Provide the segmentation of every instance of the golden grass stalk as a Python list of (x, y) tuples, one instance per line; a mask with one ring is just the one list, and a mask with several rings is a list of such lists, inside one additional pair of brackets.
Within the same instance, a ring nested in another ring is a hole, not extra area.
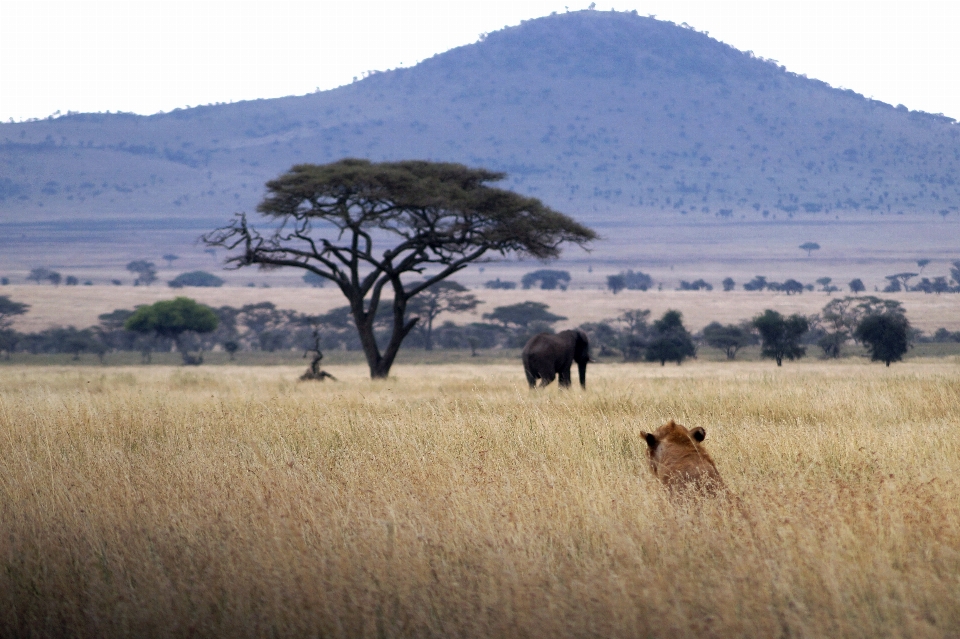
[[(0, 636), (607, 636), (955, 636), (960, 630), (960, 373), (954, 365), (919, 360), (890, 368), (859, 363), (797, 364), (778, 369), (768, 363), (700, 364), (678, 367), (611, 365), (591, 368), (589, 392), (527, 391), (520, 366), (396, 366), (395, 379), (372, 383), (361, 366), (338, 368), (339, 383), (297, 384), (300, 368), (145, 369), (5, 368), (0, 377)], [(641, 433), (670, 419), (707, 429), (707, 444), (736, 500), (672, 500), (647, 471)]]

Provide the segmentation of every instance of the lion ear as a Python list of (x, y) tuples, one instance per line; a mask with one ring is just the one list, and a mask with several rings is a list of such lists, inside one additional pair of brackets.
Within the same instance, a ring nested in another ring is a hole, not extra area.
[(651, 450), (656, 448), (658, 444), (658, 439), (657, 441), (656, 436), (651, 433), (642, 433), (648, 445)]
[(704, 441), (706, 436), (705, 428), (698, 427), (692, 430), (692, 435), (695, 441), (700, 442)]

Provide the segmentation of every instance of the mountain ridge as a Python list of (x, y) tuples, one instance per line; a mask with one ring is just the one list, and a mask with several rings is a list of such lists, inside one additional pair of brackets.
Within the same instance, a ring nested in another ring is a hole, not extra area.
[(0, 216), (12, 223), (115, 219), (176, 227), (180, 221), (220, 223), (236, 210), (252, 210), (263, 195), (263, 184), (299, 162), (322, 163), (353, 156), (380, 161), (412, 158), (461, 162), (509, 173), (502, 186), (532, 195), (588, 224), (627, 229), (654, 222), (772, 221), (794, 218), (816, 220), (879, 220), (884, 216), (952, 216), (960, 213), (960, 130), (952, 119), (896, 107), (789, 72), (776, 63), (738, 50), (695, 30), (631, 13), (584, 11), (532, 19), (430, 58), (416, 66), (374, 73), (353, 84), (309, 95), (196, 107), (148, 116), (125, 114), (73, 114), (49, 120), (0, 124)]

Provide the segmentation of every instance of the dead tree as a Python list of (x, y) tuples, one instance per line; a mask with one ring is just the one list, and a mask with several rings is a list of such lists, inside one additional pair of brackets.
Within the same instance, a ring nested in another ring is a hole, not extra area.
[(311, 363), (306, 371), (299, 379), (303, 381), (315, 380), (322, 381), (327, 378), (337, 381), (335, 377), (320, 368), (320, 364), (323, 358), (322, 352), (320, 348), (320, 338), (319, 331), (315, 329), (313, 332), (314, 344), (313, 348), (307, 349), (302, 357), (306, 358), (308, 354), (313, 353)]

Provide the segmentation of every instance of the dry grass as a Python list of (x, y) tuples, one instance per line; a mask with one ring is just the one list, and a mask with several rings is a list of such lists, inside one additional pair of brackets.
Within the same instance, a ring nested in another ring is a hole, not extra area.
[[(529, 300), (547, 303), (553, 312), (568, 317), (568, 321), (558, 323), (558, 329), (615, 317), (627, 309), (650, 309), (654, 319), (669, 309), (682, 310), (687, 327), (695, 331), (713, 321), (732, 323), (751, 318), (769, 308), (785, 314), (800, 313), (808, 315), (819, 312), (832, 298), (821, 292), (788, 295), (774, 292), (720, 291), (705, 292), (661, 291), (624, 291), (616, 295), (596, 288), (564, 291), (522, 290), (509, 291), (477, 289), (473, 292), (484, 302), (475, 313), (439, 317), (437, 323), (450, 319), (459, 324), (482, 320), (481, 316), (495, 307)], [(79, 328), (97, 324), (99, 314), (183, 295), (215, 307), (272, 301), (280, 308), (293, 309), (303, 313), (320, 314), (347, 303), (341, 292), (333, 288), (278, 287), (266, 289), (239, 287), (173, 289), (158, 285), (149, 287), (113, 286), (66, 287), (14, 285), (1, 288), (0, 293), (32, 306), (28, 313), (17, 318), (14, 327), (23, 331), (41, 330), (53, 325), (73, 325)], [(912, 325), (930, 333), (941, 327), (954, 331), (960, 330), (960, 294), (935, 295), (912, 292), (879, 296), (903, 302)]]
[[(960, 634), (960, 374), (955, 361), (917, 360), (889, 368), (861, 363), (694, 363), (680, 367), (605, 365), (591, 369), (589, 391), (529, 393), (517, 365), (396, 367), (396, 379), (372, 383), (361, 366), (339, 369), (340, 384), (296, 384), (300, 368), (182, 370), (177, 368), (4, 368), (0, 376), (0, 636), (660, 636), (851, 636), (942, 637)], [(736, 499), (672, 502), (646, 471), (640, 431), (672, 418), (708, 429), (707, 443)]]

